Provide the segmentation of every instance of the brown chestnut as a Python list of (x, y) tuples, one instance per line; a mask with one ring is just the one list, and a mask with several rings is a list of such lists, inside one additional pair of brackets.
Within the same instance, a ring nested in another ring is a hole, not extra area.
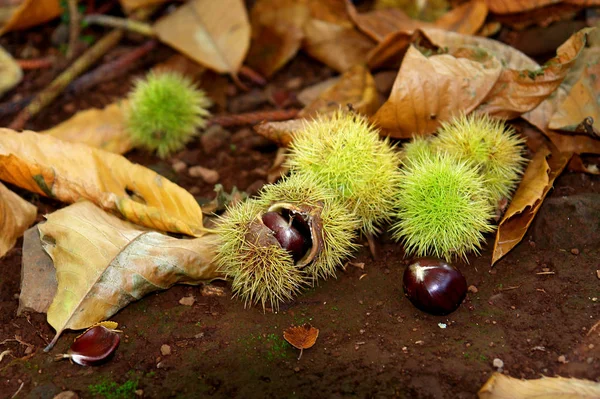
[(436, 315), (446, 315), (456, 310), (465, 298), (467, 290), (467, 283), (465, 278), (460, 271), (450, 264), (441, 259), (430, 257), (424, 257), (413, 260), (409, 266), (405, 269), (403, 277), (403, 286), (405, 295), (412, 303), (416, 307), (425, 312)]
[(291, 254), (293, 259), (295, 262), (301, 259), (305, 254), (309, 246), (309, 242), (302, 233), (297, 226), (301, 228), (304, 226), (294, 223), (296, 217), (300, 218), (302, 216), (296, 215), (288, 215), (290, 219), (287, 219), (281, 214), (277, 212), (271, 211), (265, 213), (262, 217), (263, 222), (269, 229), (273, 231), (275, 237), (283, 249), (287, 250)]
[(85, 366), (91, 366), (100, 364), (109, 359), (119, 345), (120, 340), (119, 331), (106, 327), (100, 324), (92, 327), (76, 338), (67, 354), (58, 355), (56, 359), (67, 358), (78, 364)]

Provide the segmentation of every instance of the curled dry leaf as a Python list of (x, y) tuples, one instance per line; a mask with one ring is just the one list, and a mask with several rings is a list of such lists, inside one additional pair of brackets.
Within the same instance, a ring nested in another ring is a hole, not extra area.
[(409, 34), (418, 29), (434, 27), (435, 25), (430, 23), (418, 20), (412, 19), (401, 10), (397, 8), (391, 8), (377, 9), (364, 13), (358, 13), (355, 7), (348, 1), (348, 13), (350, 17), (361, 31), (365, 33), (374, 40), (381, 42), (388, 36), (397, 32), (403, 32)]
[[(488, 6), (491, 12), (497, 14), (509, 14), (522, 12), (540, 8), (559, 2), (555, 0), (529, 0), (525, 1), (519, 0), (486, 0)], [(600, 4), (600, 0), (563, 0), (564, 3), (586, 6), (594, 6)]]
[(456, 51), (456, 57), (449, 54), (435, 55), (428, 58), (412, 45), (407, 52), (395, 82), (389, 99), (377, 112), (371, 120), (383, 129), (384, 134), (396, 138), (409, 138), (416, 134), (429, 134), (435, 132), (441, 123), (462, 112), (469, 113), (480, 103), (494, 85), (501, 71), (502, 67), (498, 60), (488, 54), (466, 48)]
[(301, 326), (294, 326), (290, 327), (283, 332), (284, 339), (293, 346), (301, 351), (298, 360), (301, 358), (303, 350), (312, 347), (315, 343), (319, 334), (319, 330), (307, 323)]
[(511, 398), (532, 399), (536, 398), (559, 399), (590, 399), (600, 397), (600, 383), (593, 381), (573, 378), (551, 377), (543, 377), (539, 379), (529, 380), (524, 380), (507, 376), (497, 372), (491, 376), (478, 393), (479, 399), (500, 399)]
[(57, 293), (47, 312), (47, 321), (58, 331), (49, 348), (54, 344), (64, 329), (83, 329), (110, 317), (126, 305), (154, 291), (166, 289), (177, 283), (196, 285), (220, 277), (213, 262), (216, 243), (215, 235), (210, 234), (194, 239), (177, 239), (131, 224), (105, 212), (90, 202), (82, 201), (48, 215), (46, 223), (38, 225), (44, 249), (53, 259), (58, 283)]
[(131, 150), (132, 146), (130, 137), (125, 128), (124, 113), (127, 107), (127, 101), (120, 101), (111, 104), (102, 109), (98, 109), (94, 108), (77, 112), (74, 116), (63, 122), (47, 130), (39, 132), (42, 134), (48, 134), (59, 139), (64, 141), (81, 143), (110, 152), (118, 154), (123, 154)]
[(469, 35), (473, 35), (478, 32), (484, 23), (488, 13), (488, 7), (485, 0), (471, 0), (456, 7), (436, 20), (435, 26), (442, 29), (453, 31), (463, 34)]
[(250, 25), (243, 0), (223, 0), (219, 1), (207, 0), (191, 0), (181, 6), (174, 12), (158, 20), (154, 25), (154, 29), (160, 40), (180, 51), (199, 63), (220, 73), (228, 73), (236, 77), (248, 50), (250, 41)]
[(590, 164), (584, 163), (583, 159), (579, 155), (575, 154), (569, 163), (568, 168), (572, 171), (586, 173), (594, 175), (600, 175), (600, 165), (596, 164)]
[(22, 236), (26, 229), (34, 222), (37, 215), (37, 208), (33, 205), (26, 201), (10, 190), (0, 182), (0, 226), (2, 226), (2, 234), (0, 234), (0, 258), (4, 256), (14, 245), (17, 239)]
[(10, 31), (24, 29), (41, 24), (59, 16), (62, 11), (58, 0), (24, 0), (19, 2), (0, 6), (0, 35)]
[(554, 181), (567, 165), (571, 157), (572, 153), (560, 153), (552, 154), (548, 148), (543, 147), (539, 149), (525, 171), (523, 178), (507, 210), (498, 225), (492, 258), (492, 265), (504, 256), (522, 240), (542, 204), (545, 197), (553, 186)]
[(196, 236), (203, 235), (202, 212), (194, 197), (181, 187), (143, 166), (131, 163), (124, 157), (81, 144), (65, 142), (48, 135), (39, 134), (29, 131), (18, 133), (9, 129), (0, 129), (0, 179), (36, 193), (70, 203), (83, 199), (91, 201), (106, 210), (116, 212), (132, 222), (159, 230)]
[(119, 0), (120, 3), (123, 9), (128, 13), (132, 12), (133, 10), (151, 5), (161, 4), (166, 2), (169, 0)]
[(310, 11), (307, 3), (294, 0), (258, 0), (251, 11), (250, 20), (252, 28), (252, 39), (246, 63), (265, 76), (270, 77), (286, 63), (295, 56), (301, 45), (304, 35), (302, 27), (310, 17)]

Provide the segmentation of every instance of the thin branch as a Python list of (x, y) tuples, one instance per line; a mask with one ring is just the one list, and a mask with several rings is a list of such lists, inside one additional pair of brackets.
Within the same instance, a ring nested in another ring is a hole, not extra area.
[(298, 109), (287, 109), (289, 110), (284, 110), (262, 111), (238, 114), (226, 115), (221, 115), (213, 117), (208, 123), (212, 125), (219, 125), (225, 127), (252, 125), (265, 121), (279, 121), (293, 119), (299, 111)]
[(152, 26), (146, 23), (130, 19), (116, 17), (98, 14), (87, 15), (84, 19), (86, 23), (115, 28), (122, 29), (151, 37), (155, 36)]
[(68, 48), (66, 54), (67, 60), (70, 60), (75, 56), (80, 33), (80, 13), (79, 15), (77, 0), (68, 0), (69, 21), (70, 25), (69, 36), (69, 41)]

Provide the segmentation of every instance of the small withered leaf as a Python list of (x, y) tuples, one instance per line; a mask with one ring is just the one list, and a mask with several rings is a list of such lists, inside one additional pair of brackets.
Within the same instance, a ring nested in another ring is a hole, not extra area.
[(319, 333), (318, 329), (313, 327), (308, 323), (301, 326), (294, 326), (290, 327), (284, 331), (283, 335), (285, 340), (293, 346), (301, 350), (310, 348), (314, 345), (317, 339)]

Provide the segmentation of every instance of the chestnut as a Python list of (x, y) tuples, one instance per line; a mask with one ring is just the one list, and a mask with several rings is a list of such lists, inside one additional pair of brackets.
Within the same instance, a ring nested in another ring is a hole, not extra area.
[(262, 219), (266, 227), (273, 231), (275, 237), (283, 249), (287, 250), (291, 254), (294, 261), (296, 262), (304, 256), (309, 246), (309, 241), (300, 230), (303, 226), (300, 221), (294, 223), (296, 218), (300, 218), (302, 216), (290, 214), (288, 220), (280, 213), (274, 211), (270, 211), (263, 214)]
[(100, 364), (108, 360), (117, 348), (120, 342), (119, 331), (106, 327), (101, 323), (90, 328), (75, 339), (67, 354), (58, 355), (56, 359), (68, 358), (79, 365), (86, 366), (91, 366)]
[(405, 269), (403, 277), (403, 287), (405, 295), (412, 303), (416, 307), (425, 312), (436, 315), (446, 315), (456, 310), (465, 298), (467, 291), (467, 283), (465, 278), (460, 271), (450, 264), (441, 259), (430, 257), (421, 257), (413, 260), (409, 266)]

